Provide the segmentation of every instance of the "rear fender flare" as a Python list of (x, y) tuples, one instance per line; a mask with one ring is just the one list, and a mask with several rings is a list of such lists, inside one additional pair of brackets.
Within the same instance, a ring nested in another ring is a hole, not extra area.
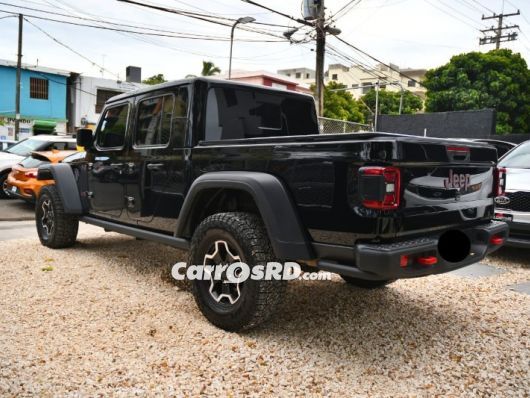
[(229, 172), (213, 172), (202, 175), (195, 180), (188, 191), (181, 210), (176, 230), (176, 237), (187, 237), (191, 233), (189, 224), (195, 209), (196, 198), (200, 192), (206, 189), (219, 188), (231, 189), (244, 191), (251, 195), (255, 202), (265, 225), (275, 254), (279, 260), (308, 260), (314, 258), (312, 247), (308, 238), (307, 232), (298, 215), (296, 206), (283, 183), (276, 177), (270, 174), (258, 172)]

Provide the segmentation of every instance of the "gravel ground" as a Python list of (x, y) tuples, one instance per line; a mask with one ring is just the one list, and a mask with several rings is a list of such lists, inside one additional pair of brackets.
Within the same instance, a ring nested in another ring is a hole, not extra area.
[(490, 258), (487, 262), (507, 269), (502, 275), (475, 280), (448, 275), (399, 281), (380, 291), (365, 291), (347, 286), (336, 277), (330, 282), (291, 282), (283, 312), (260, 329), (241, 334), (226, 333), (210, 325), (199, 313), (190, 294), (177, 288), (161, 277), (168, 265), (186, 258), (184, 253), (152, 243), (90, 230), (81, 234), (79, 244), (70, 250), (53, 251), (40, 246), (35, 240), (1, 242), (0, 283), (0, 396), (68, 396), (195, 395), (352, 396), (398, 396), (467, 395), (530, 396), (529, 362), (530, 358), (529, 320), (530, 296), (507, 290), (506, 286), (530, 280), (529, 260), (511, 261), (514, 253)]

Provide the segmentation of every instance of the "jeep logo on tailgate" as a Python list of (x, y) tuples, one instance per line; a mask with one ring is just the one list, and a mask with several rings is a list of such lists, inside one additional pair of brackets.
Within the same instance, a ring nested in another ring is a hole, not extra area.
[(448, 178), (444, 179), (444, 185), (446, 189), (460, 189), (466, 191), (470, 184), (470, 174), (464, 174), (454, 173), (452, 169), (450, 169)]

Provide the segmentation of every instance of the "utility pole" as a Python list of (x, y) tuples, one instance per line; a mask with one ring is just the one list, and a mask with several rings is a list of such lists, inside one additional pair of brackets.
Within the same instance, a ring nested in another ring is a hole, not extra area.
[(520, 27), (517, 25), (503, 26), (504, 19), (509, 17), (514, 16), (520, 15), (520, 9), (516, 13), (504, 14), (495, 14), (495, 13), (491, 16), (482, 16), (482, 20), (498, 19), (497, 28), (493, 27), (487, 29), (481, 30), (482, 33), (493, 32), (496, 34), (493, 36), (487, 36), (480, 38), (479, 43), (480, 45), (491, 44), (495, 43), (496, 49), (500, 49), (500, 43), (503, 42), (513, 41), (517, 39), (519, 33), (513, 32), (504, 35), (502, 31), (513, 29), (517, 29)]
[(17, 60), (16, 83), (16, 88), (15, 121), (15, 140), (17, 141), (19, 140), (20, 126), (20, 102), (21, 80), (21, 73), (22, 45), (23, 23), (23, 14), (19, 14), (18, 19), (19, 19), (18, 34), (18, 49)]
[(325, 70), (325, 50), (326, 42), (325, 19), (324, 5), (322, 4), (322, 9), (321, 14), (315, 23), (316, 31), (316, 87), (315, 92), (316, 96), (317, 110), (319, 116), (323, 116), (324, 112), (324, 97), (325, 83), (324, 78)]

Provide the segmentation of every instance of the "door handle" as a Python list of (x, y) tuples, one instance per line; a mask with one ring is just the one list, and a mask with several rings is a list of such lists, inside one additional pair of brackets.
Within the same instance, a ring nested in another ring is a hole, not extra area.
[(160, 163), (151, 163), (147, 165), (147, 169), (150, 170), (159, 170), (163, 168), (164, 168), (164, 164)]

